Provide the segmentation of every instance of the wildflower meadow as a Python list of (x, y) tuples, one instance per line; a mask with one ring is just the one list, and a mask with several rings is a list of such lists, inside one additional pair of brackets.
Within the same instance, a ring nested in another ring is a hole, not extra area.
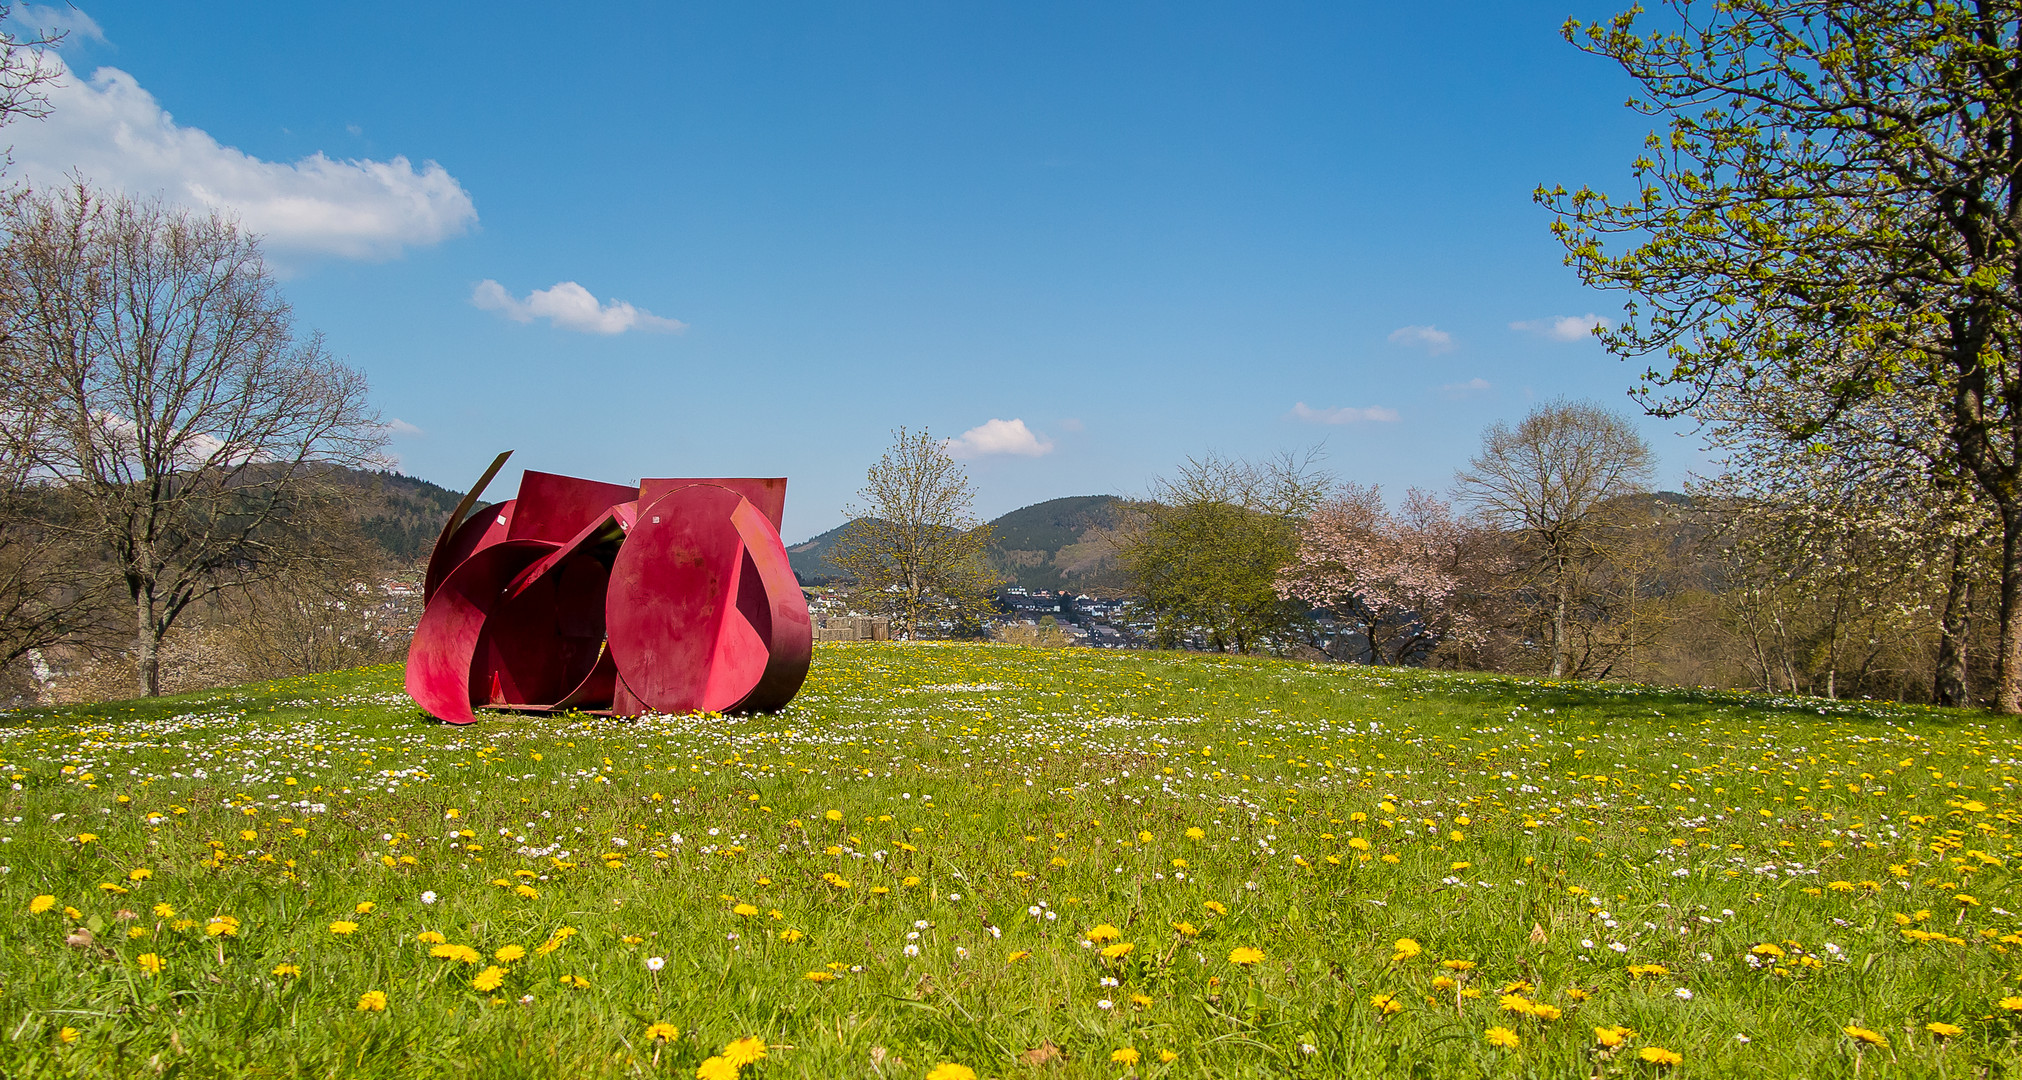
[(2022, 1066), (2022, 917), (2013, 914), (2018, 740), (2012, 721), (1920, 707), (1186, 655), (959, 645), (823, 644), (805, 692), (782, 714), (754, 716), (493, 716), (459, 729), (420, 716), (389, 666), (153, 701), (15, 712), (0, 727), (0, 1075), (29, 1076), (600, 1076), (973, 1078), (997, 1076), (1990, 1076)]

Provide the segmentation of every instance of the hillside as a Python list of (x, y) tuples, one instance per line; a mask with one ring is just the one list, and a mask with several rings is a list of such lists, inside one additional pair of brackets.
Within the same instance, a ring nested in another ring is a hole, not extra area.
[(992, 569), (1020, 586), (1034, 590), (1069, 590), (1094, 593), (1116, 593), (1124, 587), (1116, 562), (1114, 542), (1123, 500), (1109, 494), (1059, 498), (1015, 510), (990, 522), (995, 534), (987, 553)]
[(787, 547), (791, 567), (803, 585), (821, 585), (836, 580), (840, 575), (840, 570), (827, 560), (836, 543), (853, 522), (849, 522), (822, 533), (804, 542)]
[(426, 559), (445, 521), (464, 494), (420, 479), (386, 471), (341, 470), (337, 482), (353, 491), (352, 511), (363, 533), (397, 562), (411, 563)]
[[(988, 522), (995, 535), (985, 555), (990, 567), (1008, 582), (1033, 590), (1070, 590), (1109, 594), (1121, 591), (1122, 583), (1115, 565), (1113, 539), (1123, 501), (1109, 494), (1059, 498), (1015, 510)], [(787, 549), (792, 567), (804, 585), (819, 585), (835, 580), (841, 573), (827, 557), (850, 524), (846, 523)]]

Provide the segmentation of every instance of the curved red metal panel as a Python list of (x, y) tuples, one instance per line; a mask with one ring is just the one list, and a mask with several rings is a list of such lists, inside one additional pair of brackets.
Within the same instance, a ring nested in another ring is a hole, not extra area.
[[(766, 606), (765, 633), (768, 660), (760, 679), (733, 711), (775, 711), (790, 702), (804, 682), (811, 662), (813, 634), (805, 597), (792, 570), (782, 540), (773, 522), (749, 501), (744, 501), (732, 512), (732, 522), (745, 546), (745, 561), (739, 584), (761, 582)], [(740, 598), (740, 611), (746, 607)]]
[(621, 685), (641, 706), (662, 712), (721, 711), (738, 704), (758, 682), (766, 665), (767, 643), (737, 607), (744, 546), (731, 515), (745, 501), (733, 491), (713, 485), (694, 485), (670, 491), (641, 510), (613, 565), (606, 610), (608, 636)]
[(431, 600), (448, 574), (477, 551), (505, 540), (516, 508), (513, 499), (502, 503), (483, 506), (460, 524), (444, 541), (440, 541), (431, 553), (424, 580), (424, 604)]
[(490, 614), (474, 654), (470, 676), (473, 699), (496, 707), (600, 707), (609, 704), (610, 677), (598, 674), (605, 660), (605, 601), (611, 565), (625, 537), (615, 514), (609, 513), (519, 573), (507, 587), (505, 596)]
[(426, 606), (411, 643), (405, 677), (406, 692), (427, 712), (450, 723), (468, 723), (474, 721), (471, 668), (488, 615), (500, 605), (515, 577), (558, 545), (537, 541), (505, 541), (479, 551), (461, 563), (446, 576), (434, 599)]

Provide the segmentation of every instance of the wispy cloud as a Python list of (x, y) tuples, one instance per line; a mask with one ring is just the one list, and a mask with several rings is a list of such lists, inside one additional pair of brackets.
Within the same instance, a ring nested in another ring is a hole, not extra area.
[(942, 445), (951, 456), (958, 458), (972, 458), (997, 455), (1008, 455), (1034, 457), (1043, 455), (1054, 449), (1053, 441), (1040, 437), (1026, 427), (1022, 419), (1005, 420), (993, 418), (983, 424), (968, 430), (958, 437), (944, 440)]
[(398, 418), (393, 418), (383, 425), (383, 429), (389, 436), (400, 437), (419, 437), (425, 435), (424, 429)]
[(681, 332), (687, 325), (675, 319), (658, 316), (623, 301), (602, 302), (576, 281), (564, 281), (544, 290), (534, 290), (524, 299), (516, 298), (497, 281), (486, 279), (474, 287), (471, 301), (478, 308), (496, 312), (513, 321), (525, 323), (543, 317), (556, 327), (587, 333), (613, 335), (632, 330), (659, 332)]
[(1424, 348), (1428, 353), (1436, 355), (1450, 350), (1455, 346), (1452, 335), (1431, 325), (1408, 325), (1394, 331), (1387, 337), (1390, 342), (1407, 346)]
[[(251, 231), (262, 235), (269, 250), (364, 259), (390, 259), (409, 247), (428, 246), (465, 232), (478, 218), (469, 193), (440, 165), (430, 160), (417, 167), (408, 158), (336, 160), (317, 153), (291, 163), (267, 161), (222, 144), (202, 129), (180, 125), (130, 74), (112, 67), (100, 67), (87, 79), (71, 74), (52, 50), (41, 51), (42, 61), (64, 73), (49, 89), (50, 117), (9, 126), (17, 172), (37, 188), (61, 187), (75, 174), (98, 187), (119, 190), (137, 197), (157, 197), (195, 210), (229, 212)], [(87, 35), (96, 25), (80, 13), (68, 25), (74, 34)]]
[(1491, 390), (1493, 384), (1480, 377), (1475, 377), (1463, 382), (1445, 384), (1438, 388), (1441, 396), (1451, 399), (1470, 396)]
[(21, 5), (13, 11), (11, 21), (39, 34), (62, 34), (71, 40), (90, 40), (105, 44), (107, 40), (101, 27), (87, 14), (74, 6), (39, 5), (30, 3)]
[(1345, 407), (1317, 409), (1310, 407), (1302, 401), (1295, 404), (1289, 415), (1303, 422), (1337, 425), (1367, 422), (1397, 422), (1401, 417), (1395, 409), (1381, 406), (1359, 407)]
[(1557, 316), (1534, 320), (1510, 322), (1510, 328), (1517, 331), (1539, 335), (1551, 340), (1569, 342), (1590, 338), (1596, 328), (1611, 325), (1608, 320), (1593, 313), (1576, 316)]

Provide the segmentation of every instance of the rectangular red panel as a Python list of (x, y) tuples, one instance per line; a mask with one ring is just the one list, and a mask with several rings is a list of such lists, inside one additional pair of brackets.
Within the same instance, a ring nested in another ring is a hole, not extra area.
[(558, 543), (568, 541), (607, 512), (613, 506), (637, 498), (638, 488), (532, 471), (524, 471), (509, 528), (508, 539), (535, 539)]

